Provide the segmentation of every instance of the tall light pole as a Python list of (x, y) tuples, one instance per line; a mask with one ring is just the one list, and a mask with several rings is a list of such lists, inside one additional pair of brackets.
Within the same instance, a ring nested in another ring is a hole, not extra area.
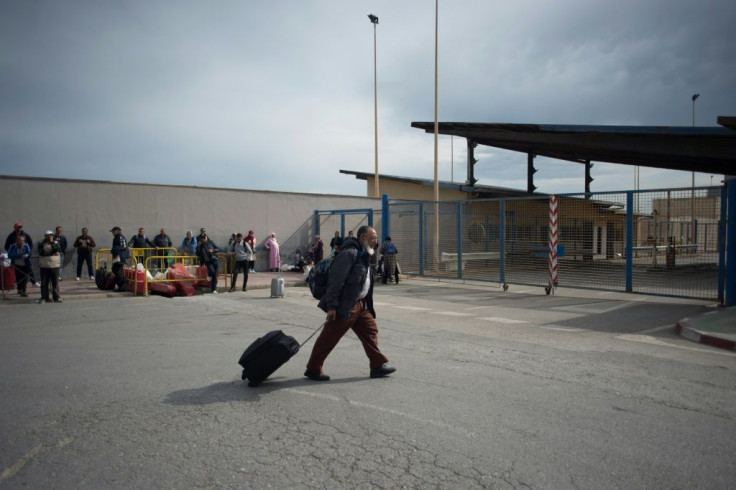
[(378, 157), (378, 133), (377, 110), (377, 55), (376, 32), (376, 26), (378, 25), (379, 21), (378, 17), (371, 14), (367, 15), (374, 27), (374, 129), (375, 135), (374, 142), (375, 164), (374, 187), (374, 197), (379, 198), (380, 196), (379, 178)]
[(439, 266), (439, 202), (438, 163), (438, 0), (436, 0), (435, 4), (435, 55), (434, 86), (434, 189), (435, 211), (435, 232), (434, 241), (435, 263), (438, 268)]

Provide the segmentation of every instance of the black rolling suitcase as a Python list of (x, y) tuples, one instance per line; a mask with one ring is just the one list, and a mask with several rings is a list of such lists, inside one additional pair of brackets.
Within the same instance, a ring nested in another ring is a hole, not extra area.
[(116, 279), (114, 274), (105, 268), (98, 268), (95, 272), (95, 282), (97, 287), (102, 290), (113, 290), (115, 287), (115, 281)]
[(249, 386), (256, 387), (298, 352), (301, 346), (314, 336), (322, 327), (321, 326), (300, 345), (293, 337), (284, 334), (281, 330), (271, 331), (251, 344), (240, 357), (239, 363), (243, 368), (241, 379), (248, 379)]

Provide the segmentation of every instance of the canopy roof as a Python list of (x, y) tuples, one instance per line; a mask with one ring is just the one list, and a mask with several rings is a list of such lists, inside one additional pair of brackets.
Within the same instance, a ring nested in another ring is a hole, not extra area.
[[(453, 135), (466, 138), (472, 143), (581, 163), (591, 161), (730, 175), (736, 174), (736, 118), (719, 117), (718, 121), (723, 127), (668, 127), (646, 126), (603, 126), (490, 123), (440, 122), (438, 132), (444, 135)], [(428, 133), (434, 133), (434, 122), (412, 122), (412, 127), (423, 129)]]

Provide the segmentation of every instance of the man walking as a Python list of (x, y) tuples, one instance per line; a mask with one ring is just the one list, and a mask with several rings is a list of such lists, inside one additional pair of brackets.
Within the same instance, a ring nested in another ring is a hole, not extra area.
[(88, 233), (88, 228), (82, 228), (81, 235), (77, 237), (73, 245), (77, 250), (77, 261), (76, 280), (79, 281), (81, 277), (81, 272), (85, 261), (87, 265), (89, 279), (94, 279), (94, 273), (92, 261), (92, 249), (97, 246), (94, 240)]
[(234, 253), (235, 262), (231, 287), (229, 291), (234, 292), (236, 285), (239, 272), (243, 272), (243, 282), (242, 291), (247, 291), (248, 273), (247, 266), (249, 257), (252, 252), (248, 243), (243, 240), (243, 233), (237, 233), (235, 240), (231, 247), (230, 252)]
[(368, 226), (361, 226), (358, 231), (357, 238), (349, 237), (345, 239), (330, 268), (329, 279), (326, 292), (317, 305), (328, 314), (323, 330), (315, 342), (304, 376), (315, 381), (326, 381), (330, 379), (322, 370), (324, 361), (348, 329), (352, 329), (362, 344), (369, 361), (371, 378), (385, 377), (397, 370), (387, 365), (388, 360), (378, 348), (377, 339), (378, 332), (372, 298), (374, 277), (369, 258), (375, 253), (374, 247), (378, 244), (376, 230)]

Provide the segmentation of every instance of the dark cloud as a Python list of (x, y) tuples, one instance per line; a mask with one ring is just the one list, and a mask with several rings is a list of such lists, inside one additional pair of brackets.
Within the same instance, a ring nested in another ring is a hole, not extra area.
[[(432, 120), (434, 108), (434, 3), (422, 0), (376, 1), (368, 5), (340, 1), (206, 2), (31, 2), (7, 0), (0, 5), (0, 173), (102, 179), (230, 186), (233, 181), (255, 189), (364, 193), (365, 184), (339, 174), (338, 169), (373, 170), (373, 28), (366, 14), (378, 14), (379, 158), (382, 173), (433, 177), (433, 137), (410, 127), (412, 121)], [(697, 124), (714, 126), (717, 115), (736, 115), (733, 18), (736, 8), (728, 1), (600, 1), (562, 0), (555, 3), (526, 0), (505, 4), (476, 0), (440, 1), (440, 120), (588, 124), (690, 125), (692, 117), (690, 96), (698, 91)], [(477, 172), (484, 182), (508, 185), (524, 181), (526, 156), (490, 149), (483, 151)], [(441, 178), (450, 178), (450, 161), (455, 160), (455, 180), (464, 179), (464, 141), (441, 138)], [(556, 162), (539, 171), (547, 186), (566, 185), (583, 174), (579, 165)], [(630, 184), (630, 169), (610, 166), (593, 183), (600, 190)], [(657, 170), (657, 186), (668, 180), (685, 186), (689, 178)]]

